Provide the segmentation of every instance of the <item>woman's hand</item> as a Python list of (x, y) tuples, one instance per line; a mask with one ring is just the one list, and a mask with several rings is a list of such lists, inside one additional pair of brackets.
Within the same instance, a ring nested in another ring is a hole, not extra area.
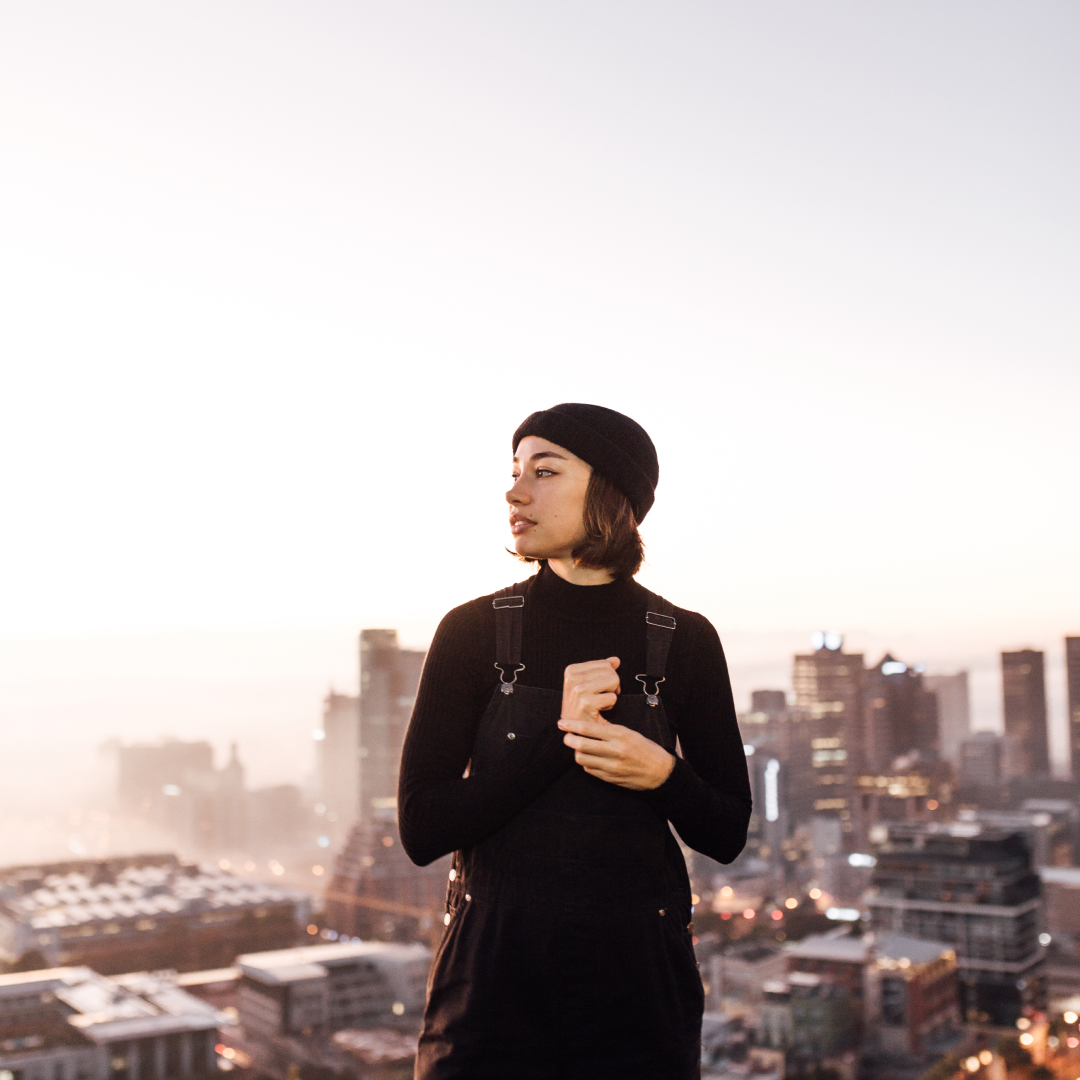
[(599, 721), (601, 710), (609, 710), (615, 705), (620, 688), (620, 681), (616, 672), (620, 662), (619, 657), (610, 657), (606, 659), (570, 665), (565, 670), (561, 717), (567, 719)]
[(611, 657), (605, 660), (567, 666), (565, 671), (562, 716), (558, 726), (566, 732), (563, 743), (575, 750), (575, 761), (589, 773), (607, 782), (633, 790), (651, 790), (665, 782), (675, 765), (675, 758), (655, 742), (624, 726), (611, 724), (600, 716), (600, 712), (612, 708), (616, 702), (620, 686), (616, 670), (620, 662), (619, 658)]
[(587, 772), (607, 782), (633, 790), (650, 790), (658, 787), (666, 781), (675, 765), (675, 757), (661, 746), (637, 732), (624, 726), (612, 724), (601, 718), (596, 721), (564, 719), (559, 720), (559, 727), (569, 733), (564, 736), (564, 743), (575, 750), (575, 760)]

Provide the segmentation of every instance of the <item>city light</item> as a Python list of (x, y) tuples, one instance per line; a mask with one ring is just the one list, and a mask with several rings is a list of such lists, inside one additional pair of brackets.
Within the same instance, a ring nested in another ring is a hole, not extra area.
[(1034, 1035), (1029, 1032), (1026, 1032), (1019, 1037), (1020, 1044), (1026, 1047), (1030, 1046), (1034, 1043), (1035, 1039)]
[(900, 661), (885, 661), (880, 668), (883, 675), (902, 674), (908, 670), (907, 664)]
[(322, 729), (314, 729), (311, 733), (311, 738), (315, 741), (323, 741), (326, 737), (326, 732)]
[(181, 795), (181, 789), (178, 785), (172, 784), (167, 784), (162, 787), (162, 792), (165, 796), (172, 797), (177, 797)]
[(405, 1011), (404, 1004), (400, 1002), (395, 1002), (392, 1006), (392, 1011), (394, 1015), (399, 1016), (403, 1015)]
[(318, 928), (315, 924), (311, 924), (307, 926), (306, 931), (308, 934), (313, 936), (318, 934)]
[(1039, 943), (1044, 946), (1048, 946), (1052, 940), (1051, 934), (1043, 932), (1039, 934), (1038, 939)]
[(1080, 1018), (1076, 1012), (1072, 1011), (1066, 1011), (1063, 1015), (1064, 1023), (1071, 1024), (1077, 1023)]
[(767, 763), (764, 773), (765, 816), (767, 821), (773, 822), (779, 819), (779, 813), (778, 775), (780, 768), (780, 762), (775, 759), (770, 759)]
[(312, 872), (314, 876), (322, 876), (324, 872), (324, 868), (320, 865), (317, 864), (312, 867)]
[(975, 1056), (968, 1057), (964, 1063), (965, 1067), (968, 1071), (973, 1073), (979, 1070), (980, 1066), (979, 1058)]
[(747, 908), (743, 910), (742, 915), (745, 919), (750, 920), (754, 919), (756, 914), (755, 910), (751, 908)]
[(848, 856), (848, 862), (851, 867), (858, 867), (871, 868), (876, 866), (877, 860), (873, 855), (856, 853), (853, 853)]
[(1020, 1031), (1025, 1031), (1031, 1027), (1031, 1020), (1026, 1017), (1019, 1017), (1016, 1022), (1016, 1026)]
[(783, 918), (783, 910), (777, 909), (772, 912), (770, 916), (774, 921), (778, 921)]
[(978, 1058), (982, 1065), (990, 1065), (993, 1061), (993, 1053), (986, 1048), (979, 1053)]
[(744, 744), (743, 747), (744, 755), (747, 757), (753, 756), (755, 752), (755, 747), (751, 744)]
[(815, 900), (819, 899), (822, 895), (822, 891), (818, 888), (814, 888), (810, 889), (808, 894), (811, 899)]
[(827, 918), (838, 921), (858, 921), (860, 917), (860, 910), (852, 908), (829, 907), (825, 913)]
[(794, 910), (798, 905), (798, 900), (793, 897), (788, 897), (784, 902), (785, 907), (790, 910)]
[(317, 845), (324, 848), (328, 847), (330, 843), (330, 838), (324, 835), (320, 835), (316, 840)]

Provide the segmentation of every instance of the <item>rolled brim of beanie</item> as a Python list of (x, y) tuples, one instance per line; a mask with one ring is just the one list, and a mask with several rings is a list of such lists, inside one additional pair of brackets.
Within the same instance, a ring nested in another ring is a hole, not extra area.
[[(651, 475), (618, 440), (607, 436), (587, 421), (556, 408), (533, 413), (522, 423), (514, 434), (513, 447), (515, 453), (521, 440), (530, 435), (546, 439), (572, 452), (604, 475), (628, 497), (639, 524), (654, 504), (658, 469)], [(647, 443), (651, 458), (655, 462), (655, 451), (644, 429), (622, 414), (614, 414), (641, 433), (638, 439)], [(612, 410), (591, 407), (599, 412), (611, 414)]]

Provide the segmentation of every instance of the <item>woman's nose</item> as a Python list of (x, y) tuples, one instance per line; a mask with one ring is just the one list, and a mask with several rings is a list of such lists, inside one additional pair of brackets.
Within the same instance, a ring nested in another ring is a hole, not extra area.
[(511, 504), (519, 504), (526, 501), (525, 493), (521, 486), (520, 481), (516, 481), (506, 493), (506, 501)]

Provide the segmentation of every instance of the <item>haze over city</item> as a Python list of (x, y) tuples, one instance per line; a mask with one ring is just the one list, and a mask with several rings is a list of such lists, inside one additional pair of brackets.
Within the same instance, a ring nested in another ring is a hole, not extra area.
[(603, 403), (641, 420), (659, 447), (661, 476), (641, 581), (715, 622), (728, 651), (739, 709), (758, 686), (790, 689), (791, 656), (815, 629), (837, 629), (874, 664), (886, 650), (937, 672), (971, 670), (975, 727), (1000, 727), (999, 650), (1030, 645), (1046, 650), (1054, 767), (1065, 768), (1063, 634), (1080, 632), (1076, 486), (1078, 89), (1076, 7), (1065, 3), (751, 4), (237, 4), (12, 4), (0, 11), (0, 263), (5, 301), (0, 429), (6, 525), (0, 543), (0, 714), (11, 771), (0, 805), (12, 814), (78, 799), (103, 740), (211, 739), (222, 758), (234, 738), (256, 782), (297, 782), (310, 770), (321, 699), (330, 686), (355, 692), (357, 631), (396, 626), (407, 646), (423, 648), (445, 610), (524, 575), (504, 550), (510, 433), (528, 412), (565, 400)]

